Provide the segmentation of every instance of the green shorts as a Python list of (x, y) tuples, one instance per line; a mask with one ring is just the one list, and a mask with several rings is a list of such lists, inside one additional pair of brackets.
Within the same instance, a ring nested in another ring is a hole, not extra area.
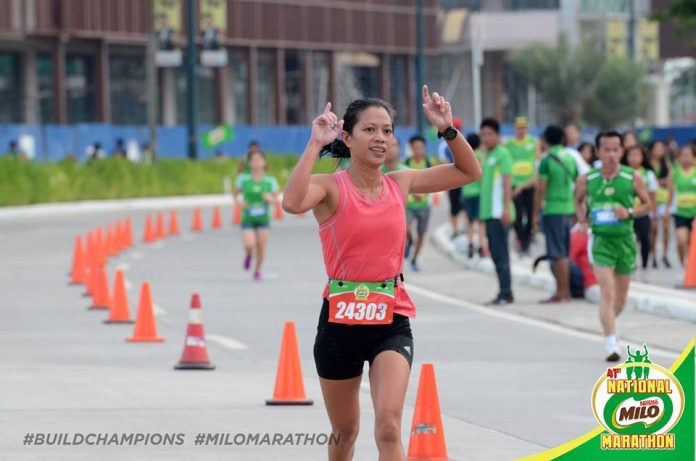
[(636, 260), (637, 248), (634, 233), (626, 235), (619, 235), (609, 236), (592, 234), (589, 240), (588, 247), (588, 253), (591, 263), (596, 266), (613, 268), (616, 274), (625, 275), (629, 275), (635, 270), (636, 264)]

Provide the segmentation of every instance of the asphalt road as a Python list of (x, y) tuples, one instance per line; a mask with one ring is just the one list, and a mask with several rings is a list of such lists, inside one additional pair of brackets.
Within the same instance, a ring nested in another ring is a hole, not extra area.
[[(235, 227), (190, 234), (191, 209), (181, 209), (179, 216), (184, 235), (146, 246), (140, 244), (108, 262), (111, 284), (115, 267), (125, 268), (132, 316), (135, 312), (140, 283), (150, 281), (157, 314), (157, 330), (167, 341), (159, 344), (134, 344), (123, 341), (132, 331), (132, 325), (104, 325), (105, 312), (88, 311), (89, 299), (81, 296), (83, 288), (67, 285), (75, 235), (127, 216), (123, 213), (97, 213), (0, 221), (0, 302), (4, 319), (0, 326), (0, 460), (224, 459), (241, 460), (325, 460), (324, 446), (195, 446), (196, 433), (327, 433), (329, 429), (311, 353), (325, 276), (315, 221), (310, 217), (289, 217), (273, 225), (264, 282), (254, 283), (251, 274), (242, 270), (241, 235)], [(450, 459), (507, 460), (533, 454), (567, 441), (596, 427), (589, 401), (595, 380), (606, 370), (600, 336), (516, 313), (513, 309), (495, 310), (479, 305), (495, 294), (497, 282), (486, 274), (465, 272), (426, 244), (419, 275), (404, 271), (418, 312), (412, 324), (415, 340), (415, 360), (404, 412), (403, 441), (407, 445), (421, 362), (434, 363)], [(263, 402), (272, 395), (283, 324), (288, 319), (296, 323), (306, 395), (316, 401), (312, 407), (266, 407)], [(24, 446), (26, 433), (110, 433), (182, 433), (184, 444), (172, 446)], [(206, 373), (172, 370), (181, 355), (191, 293), (201, 293), (209, 354), (217, 369)], [(362, 419), (356, 459), (377, 459), (372, 435), (373, 413), (367, 386), (361, 395)], [(518, 305), (532, 305), (547, 294), (537, 289), (515, 286)], [(677, 322), (678, 328), (663, 334), (684, 336), (684, 346), (696, 328), (685, 322)], [(677, 355), (674, 349), (652, 352), (653, 361), (668, 366)], [(132, 213), (136, 240), (141, 238), (145, 212)], [(442, 206), (434, 216), (434, 224), (444, 221)], [(210, 211), (205, 209), (204, 221), (210, 223)]]

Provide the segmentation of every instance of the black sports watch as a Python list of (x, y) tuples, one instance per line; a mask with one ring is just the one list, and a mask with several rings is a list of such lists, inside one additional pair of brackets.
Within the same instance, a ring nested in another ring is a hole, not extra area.
[(438, 132), (438, 138), (443, 138), (448, 141), (450, 141), (456, 138), (459, 132), (454, 126), (451, 126), (447, 128), (442, 132)]

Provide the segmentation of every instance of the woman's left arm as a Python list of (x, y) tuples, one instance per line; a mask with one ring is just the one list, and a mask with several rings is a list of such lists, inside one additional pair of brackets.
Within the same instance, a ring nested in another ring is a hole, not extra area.
[[(456, 188), (479, 179), (482, 173), (479, 163), (473, 150), (461, 132), (457, 132), (457, 136), (451, 140), (446, 141), (452, 153), (454, 161), (452, 164), (440, 165), (422, 170), (404, 170), (392, 173), (393, 178), (401, 183), (405, 181), (407, 190), (412, 193), (432, 193)], [(441, 133), (452, 126), (452, 112), (449, 102), (435, 91), (431, 97), (425, 84), (422, 91), (423, 101), (423, 108), (427, 120)]]

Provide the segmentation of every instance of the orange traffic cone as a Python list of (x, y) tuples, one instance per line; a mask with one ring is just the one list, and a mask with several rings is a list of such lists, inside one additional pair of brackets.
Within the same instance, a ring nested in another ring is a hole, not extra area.
[(411, 427), (411, 432), (408, 449), (408, 460), (444, 461), (448, 460), (437, 389), (433, 364), (425, 363), (421, 365), (421, 371), (418, 388), (415, 409)]
[(178, 235), (179, 233), (178, 221), (177, 214), (175, 210), (171, 210), (170, 214), (169, 225), (169, 235)]
[(239, 225), (241, 224), (241, 220), (242, 208), (239, 203), (235, 203), (234, 209), (233, 222), (234, 225)]
[(194, 213), (192, 225), (192, 231), (197, 232), (203, 231), (202, 230), (202, 223), (201, 212), (200, 208), (195, 208)]
[(158, 213), (157, 216), (156, 225), (155, 238), (157, 239), (161, 239), (166, 237), (166, 235), (164, 223), (164, 218), (162, 213)]
[(133, 323), (133, 319), (130, 319), (128, 300), (126, 292), (123, 270), (116, 270), (114, 285), (114, 293), (113, 295), (108, 318), (104, 323)]
[(432, 203), (434, 207), (438, 207), (440, 203), (440, 193), (438, 192), (432, 194)]
[(126, 218), (126, 241), (127, 247), (132, 245), (134, 244), (132, 226), (132, 222), (130, 218)]
[(133, 335), (125, 340), (129, 342), (161, 342), (166, 340), (157, 336), (156, 326), (151, 297), (150, 286), (148, 282), (143, 282), (141, 289), (138, 310)]
[(282, 207), (280, 203), (277, 203), (275, 206), (274, 219), (277, 220), (282, 220), (283, 218), (283, 212)]
[(217, 229), (222, 228), (222, 222), (221, 217), (220, 210), (218, 206), (216, 206), (213, 211), (213, 216), (212, 227), (213, 229)]
[(692, 225), (692, 229), (690, 237), (689, 252), (687, 257), (686, 268), (684, 279), (684, 287), (692, 288), (696, 288), (696, 218), (694, 218)]
[(152, 219), (150, 215), (149, 214), (146, 218), (145, 230), (144, 231), (143, 242), (146, 243), (151, 243), (154, 241), (153, 228)]
[(83, 248), (82, 237), (78, 235), (75, 240), (74, 252), (71, 269), (71, 284), (75, 285), (85, 283), (86, 279), (86, 273), (85, 269), (86, 263), (86, 253)]
[(110, 309), (110, 304), (108, 284), (108, 277), (106, 271), (101, 267), (97, 267), (95, 274), (95, 284), (92, 301), (92, 304), (89, 309), (91, 310), (104, 309)]
[(113, 226), (111, 224), (107, 224), (107, 229), (105, 235), (105, 250), (107, 257), (114, 256), (116, 252), (115, 249), (115, 239)]
[(208, 357), (203, 324), (201, 318), (201, 306), (199, 293), (193, 293), (191, 300), (189, 318), (189, 322), (187, 328), (183, 353), (181, 359), (174, 367), (176, 369), (197, 369), (212, 370), (216, 368), (210, 361)]
[(271, 400), (266, 400), (266, 405), (312, 405), (313, 401), (306, 398), (303, 381), (298, 347), (296, 335), (295, 326), (293, 322), (286, 322), (284, 328), (273, 396)]

